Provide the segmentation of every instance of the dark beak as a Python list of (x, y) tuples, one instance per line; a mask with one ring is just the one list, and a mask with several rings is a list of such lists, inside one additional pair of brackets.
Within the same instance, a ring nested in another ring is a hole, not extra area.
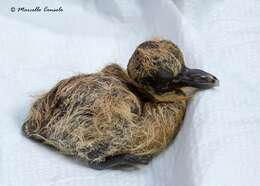
[(208, 89), (219, 85), (219, 80), (214, 76), (204, 71), (197, 69), (190, 69), (186, 67), (183, 67), (183, 69), (181, 73), (178, 76), (175, 82), (176, 84), (180, 84), (183, 86), (188, 86), (197, 88), (202, 89)]

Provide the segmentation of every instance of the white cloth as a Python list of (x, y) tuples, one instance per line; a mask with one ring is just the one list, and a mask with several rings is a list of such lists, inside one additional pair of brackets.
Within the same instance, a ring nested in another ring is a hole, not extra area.
[[(0, 104), (0, 186), (47, 186), (51, 185), (78, 186), (84, 185), (91, 186), (231, 186), (260, 186), (260, 88), (258, 84), (260, 79), (260, 20), (260, 2), (251, 0), (208, 1), (198, 0), (109, 0), (59, 0), (55, 1), (47, 0), (14, 0), (10, 1), (0, 1)], [(191, 67), (203, 69), (217, 76), (220, 81), (220, 87), (213, 89), (199, 92), (190, 103), (183, 126), (174, 143), (163, 153), (152, 161), (149, 165), (136, 170), (127, 171), (117, 170), (96, 171), (85, 167), (82, 163), (74, 161), (24, 137), (21, 132), (21, 126), (25, 119), (33, 99), (30, 95), (36, 95), (51, 88), (58, 80), (81, 72), (86, 73), (97, 71), (109, 63), (116, 62), (125, 67), (135, 47), (141, 42), (156, 36), (170, 39), (176, 42), (184, 51), (187, 65)], [(64, 11), (60, 13), (33, 12), (27, 13), (9, 11), (11, 7), (22, 7), (33, 8), (37, 6), (62, 7)]]

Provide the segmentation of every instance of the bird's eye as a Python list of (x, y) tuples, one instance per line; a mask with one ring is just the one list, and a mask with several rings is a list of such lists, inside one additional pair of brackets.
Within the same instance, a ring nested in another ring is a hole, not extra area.
[(168, 91), (169, 87), (169, 85), (173, 80), (174, 77), (172, 71), (170, 69), (160, 68), (159, 67), (152, 75), (142, 78), (141, 83), (142, 84), (148, 86), (156, 92), (164, 92)]
[(180, 76), (176, 76), (172, 81), (174, 83), (179, 83), (181, 79)]

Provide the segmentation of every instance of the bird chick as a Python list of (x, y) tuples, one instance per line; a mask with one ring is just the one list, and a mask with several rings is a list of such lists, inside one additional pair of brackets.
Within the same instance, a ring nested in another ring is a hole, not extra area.
[(127, 68), (127, 72), (116, 64), (109, 65), (99, 72), (92, 74), (81, 74), (61, 81), (57, 84), (51, 90), (40, 97), (33, 104), (31, 110), (27, 119), (23, 126), (23, 130), (25, 135), (33, 139), (49, 145), (61, 152), (87, 161), (89, 166), (95, 169), (105, 169), (121, 165), (147, 164), (154, 156), (158, 154), (168, 146), (176, 135), (180, 128), (185, 113), (187, 101), (187, 97), (184, 87), (194, 87), (204, 89), (214, 87), (217, 83), (217, 79), (213, 76), (203, 71), (197, 70), (192, 70), (185, 67), (183, 55), (179, 48), (175, 44), (170, 41), (164, 40), (158, 40), (154, 41), (147, 41), (138, 46), (129, 61)]

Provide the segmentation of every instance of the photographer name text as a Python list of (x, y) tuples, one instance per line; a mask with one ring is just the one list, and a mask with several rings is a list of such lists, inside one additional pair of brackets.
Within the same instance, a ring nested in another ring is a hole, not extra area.
[(32, 8), (24, 7), (11, 7), (11, 12), (26, 13), (31, 13), (36, 12), (34, 13), (41, 12), (51, 13), (54, 12), (52, 13), (58, 12), (62, 12), (64, 11), (62, 6), (56, 7), (51, 7), (45, 6), (43, 7), (37, 6)]

